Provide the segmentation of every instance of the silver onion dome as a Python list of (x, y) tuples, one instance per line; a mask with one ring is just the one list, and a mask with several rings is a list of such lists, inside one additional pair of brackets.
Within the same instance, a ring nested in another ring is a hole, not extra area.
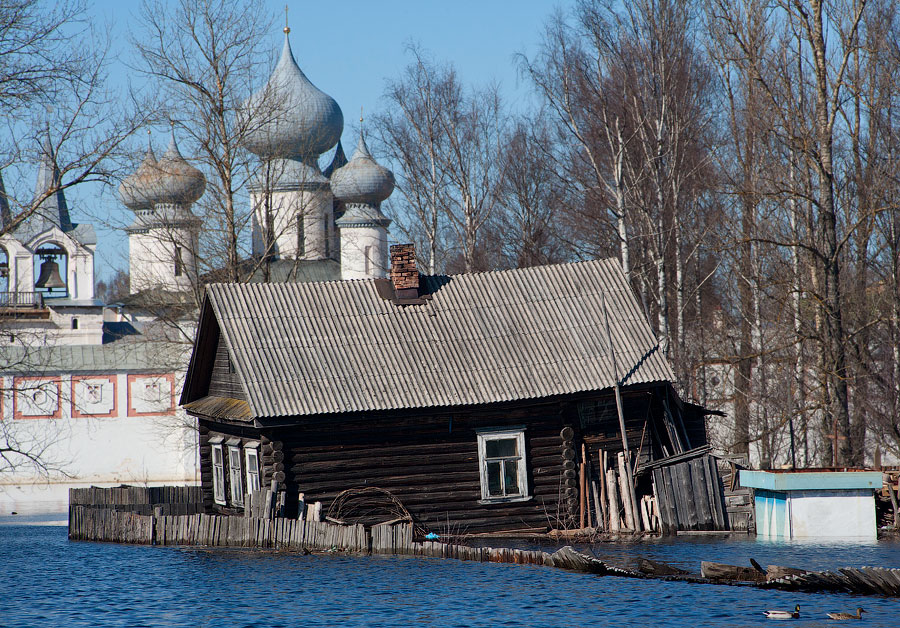
[(377, 206), (391, 194), (395, 185), (393, 173), (377, 163), (370, 153), (361, 133), (359, 142), (356, 150), (349, 162), (344, 166), (334, 171), (331, 177), (331, 186), (333, 194), (336, 198), (346, 203), (370, 204)]
[(153, 206), (155, 194), (157, 190), (157, 181), (159, 174), (157, 166), (157, 160), (152, 149), (149, 145), (147, 151), (141, 163), (135, 172), (124, 179), (119, 187), (119, 196), (124, 205), (130, 209), (135, 210), (149, 209)]
[(244, 107), (251, 128), (244, 143), (247, 149), (262, 158), (283, 158), (305, 160), (315, 159), (336, 144), (343, 132), (343, 114), (336, 101), (313, 85), (298, 66), (292, 53), (288, 36), (286, 31), (282, 54), (266, 85), (247, 100)]
[(157, 162), (156, 166), (158, 173), (152, 201), (157, 204), (191, 204), (201, 197), (205, 190), (206, 180), (202, 172), (188, 163), (180, 153), (173, 132), (169, 146), (164, 154)]

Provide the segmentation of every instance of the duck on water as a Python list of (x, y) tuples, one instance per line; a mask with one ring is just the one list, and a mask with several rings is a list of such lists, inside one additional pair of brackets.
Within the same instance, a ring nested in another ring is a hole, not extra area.
[(776, 610), (769, 610), (763, 612), (767, 619), (776, 619), (780, 620), (795, 619), (799, 618), (800, 614), (800, 607), (798, 603), (795, 607), (794, 611)]
[(857, 608), (856, 614), (847, 613), (845, 612), (831, 613), (827, 613), (827, 615), (830, 619), (839, 620), (862, 619), (861, 613), (866, 612), (863, 608)]

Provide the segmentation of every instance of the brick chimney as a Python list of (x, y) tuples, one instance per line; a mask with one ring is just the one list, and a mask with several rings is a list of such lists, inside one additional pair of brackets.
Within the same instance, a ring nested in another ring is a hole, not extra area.
[(397, 299), (415, 299), (419, 297), (419, 274), (417, 269), (415, 248), (414, 244), (399, 244), (390, 247), (391, 264), (390, 269), (390, 277), (394, 287)]

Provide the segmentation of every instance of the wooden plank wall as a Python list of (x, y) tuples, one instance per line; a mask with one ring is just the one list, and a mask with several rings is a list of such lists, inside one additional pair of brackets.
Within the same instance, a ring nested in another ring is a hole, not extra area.
[(751, 488), (742, 487), (739, 482), (737, 476), (739, 470), (750, 468), (746, 456), (730, 455), (717, 456), (719, 473), (723, 483), (727, 514), (731, 530), (755, 532), (755, 510)]
[(218, 341), (209, 386), (208, 394), (219, 397), (246, 400), (246, 396), (240, 383), (240, 379), (231, 366), (226, 340), (220, 335)]
[(653, 469), (654, 490), (658, 500), (663, 534), (674, 534), (680, 530), (730, 530), (729, 521), (727, 515), (722, 484), (716, 465), (716, 459), (712, 456), (706, 455), (681, 463)]
[(201, 486), (171, 486), (145, 487), (124, 485), (119, 487), (106, 488), (94, 487), (79, 489), (74, 488), (69, 490), (69, 505), (84, 505), (104, 509), (130, 512), (143, 515), (151, 515), (155, 508), (162, 508), (167, 515), (184, 515), (202, 512)]

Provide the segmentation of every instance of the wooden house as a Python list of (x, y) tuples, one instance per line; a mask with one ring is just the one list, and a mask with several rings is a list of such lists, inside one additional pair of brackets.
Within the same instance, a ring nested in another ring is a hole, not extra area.
[(320, 502), (323, 515), (339, 521), (371, 523), (409, 517), (429, 531), (467, 533), (578, 526), (582, 450), (597, 466), (600, 452), (623, 450), (613, 386), (617, 383), (610, 349), (616, 353), (626, 433), (637, 465), (705, 444), (704, 411), (679, 399), (672, 385), (673, 374), (616, 259), (451, 276), (419, 276), (411, 244), (391, 247), (391, 278), (297, 284), (215, 284), (208, 287), (181, 403), (199, 421), (202, 494), (207, 512), (239, 512), (247, 505), (247, 492), (277, 482), (288, 515), (296, 516), (298, 504)]

